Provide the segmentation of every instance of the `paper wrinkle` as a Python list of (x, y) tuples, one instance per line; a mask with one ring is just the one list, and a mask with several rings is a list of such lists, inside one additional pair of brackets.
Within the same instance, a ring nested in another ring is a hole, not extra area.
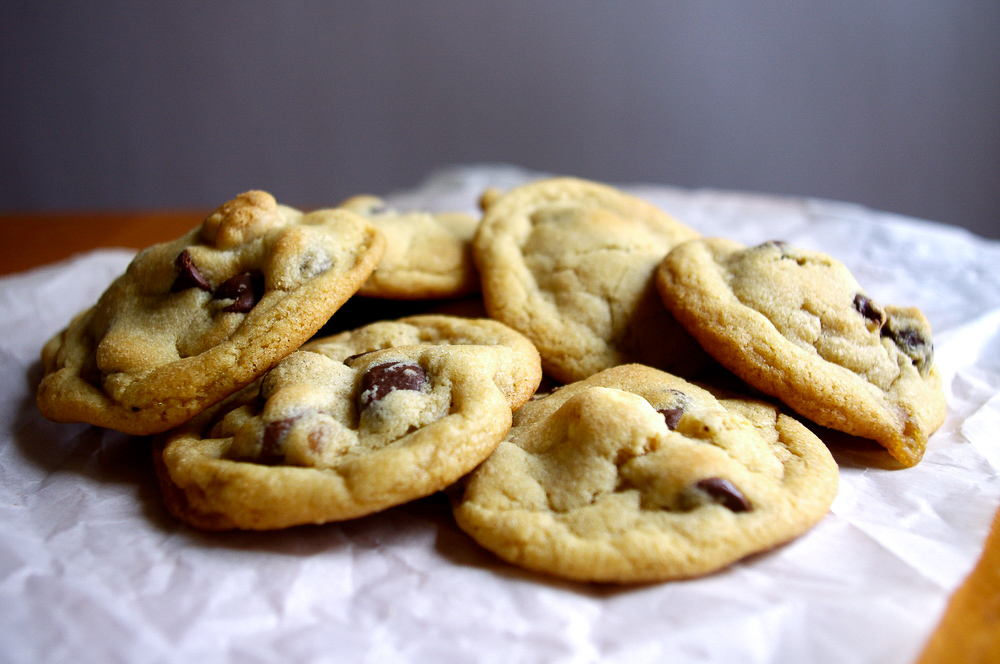
[[(954, 368), (955, 371), (963, 371), (993, 369), (1000, 375), (1000, 310), (994, 309), (967, 320), (960, 327), (950, 327), (934, 333), (935, 353), (935, 360), (944, 369)], [(943, 378), (949, 376), (942, 371)]]
[[(952, 228), (833, 201), (640, 184), (620, 185), (702, 232), (753, 244), (777, 238), (825, 251), (845, 262), (869, 293), (883, 302), (921, 307), (932, 322), (949, 415), (918, 466), (900, 471), (883, 468), (878, 451), (823, 432), (841, 467), (841, 488), (830, 513), (805, 536), (701, 579), (623, 588), (566, 583), (514, 568), (482, 550), (454, 525), (445, 498), (433, 497), (350, 522), (270, 533), (199, 533), (167, 517), (152, 474), (147, 441), (84, 425), (50, 423), (33, 406), (41, 345), (96, 299), (135, 254), (125, 250), (98, 251), (0, 280), (0, 628), (5, 661), (147, 662), (589, 662), (910, 663), (930, 634), (949, 595), (977, 560), (1000, 496), (1000, 244)], [(439, 170), (416, 188), (385, 197), (395, 207), (478, 212), (478, 196), (488, 185), (504, 189), (546, 175), (503, 164)]]
[(965, 439), (974, 445), (977, 449), (990, 464), (995, 472), (1000, 473), (1000, 439), (997, 434), (1000, 430), (1000, 396), (995, 395), (980, 408), (965, 419), (961, 426), (961, 432)]

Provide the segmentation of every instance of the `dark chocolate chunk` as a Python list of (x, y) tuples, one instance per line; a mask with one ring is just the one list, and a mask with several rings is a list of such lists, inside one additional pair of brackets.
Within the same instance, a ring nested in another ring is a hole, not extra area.
[(694, 485), (696, 489), (707, 495), (712, 502), (719, 504), (736, 513), (750, 511), (753, 507), (739, 489), (728, 480), (717, 477), (711, 477), (699, 481)]
[(179, 271), (171, 287), (171, 292), (177, 292), (193, 288), (198, 288), (205, 291), (210, 291), (213, 289), (194, 263), (190, 253), (185, 249), (179, 254), (175, 260), (175, 265)]
[(663, 415), (668, 429), (672, 430), (676, 429), (684, 413), (684, 408), (680, 406), (676, 407), (660, 409), (656, 411)]
[(890, 328), (887, 334), (895, 343), (903, 349), (911, 349), (925, 345), (926, 342), (917, 330), (910, 328), (902, 328), (898, 329)]
[(925, 338), (922, 332), (914, 327), (908, 326), (890, 316), (882, 330), (882, 335), (889, 338), (899, 349), (913, 361), (915, 366), (920, 370), (930, 365), (933, 360), (933, 344)]
[(886, 320), (886, 315), (884, 310), (872, 300), (863, 294), (857, 293), (853, 301), (854, 308), (866, 319), (874, 324), (876, 329), (881, 329)]
[(253, 309), (263, 296), (264, 290), (264, 280), (262, 274), (251, 272), (246, 272), (234, 276), (223, 282), (216, 290), (213, 297), (217, 299), (234, 299), (233, 303), (222, 309), (227, 312), (246, 313)]
[(373, 366), (364, 374), (361, 380), (359, 396), (360, 406), (364, 408), (380, 400), (392, 391), (399, 390), (413, 390), (418, 391), (429, 382), (426, 374), (422, 368), (417, 364), (405, 362), (389, 362)]
[(256, 461), (261, 464), (274, 465), (282, 463), (284, 459), (284, 441), (288, 433), (299, 416), (296, 416), (280, 420), (269, 422), (265, 426), (261, 451)]

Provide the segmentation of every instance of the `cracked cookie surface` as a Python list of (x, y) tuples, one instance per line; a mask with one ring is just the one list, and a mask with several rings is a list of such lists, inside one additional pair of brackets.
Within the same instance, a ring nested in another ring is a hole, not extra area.
[(658, 581), (702, 575), (792, 539), (808, 530), (826, 514), (838, 488), (838, 469), (825, 445), (798, 421), (761, 402), (737, 399), (716, 399), (712, 394), (675, 376), (641, 365), (622, 365), (561, 388), (529, 403), (516, 413), (511, 431), (492, 456), (471, 474), (454, 500), (454, 513), (459, 526), (483, 546), (509, 562), (536, 571), (575, 580), (625, 583)]
[(317, 332), (337, 308), (355, 292), (373, 270), (383, 249), (383, 240), (364, 218), (345, 210), (327, 209), (307, 213), (279, 204), (266, 192), (250, 191), (222, 205), (185, 236), (141, 251), (91, 308), (80, 314), (41, 351), (45, 372), (36, 399), (43, 416), (58, 421), (79, 421), (140, 435), (166, 431), (253, 381)]
[(461, 319), (441, 316), (420, 316), (398, 321), (377, 323), (355, 331), (312, 342), (282, 361), (255, 385), (158, 441), (154, 454), (166, 504), (175, 517), (205, 529), (270, 529), (355, 518), (418, 498), (448, 487), (488, 456), (509, 430), (512, 410), (529, 399), (542, 375), (536, 351), (522, 336), (493, 321)]
[(664, 308), (652, 280), (656, 266), (674, 245), (698, 234), (647, 202), (609, 186), (572, 178), (552, 178), (523, 185), (505, 193), (490, 192), (482, 198), (484, 214), (472, 246), (479, 270), (485, 307), (490, 316), (527, 335), (540, 351), (546, 373), (565, 383), (578, 380), (606, 368), (634, 360), (687, 375), (699, 369), (705, 356), (698, 345)]
[(946, 410), (941, 378), (933, 360), (932, 330), (925, 316), (916, 308), (880, 304), (869, 296), (842, 263), (825, 254), (771, 241), (751, 248), (725, 239), (707, 238), (683, 244), (670, 253), (657, 271), (657, 283), (666, 306), (716, 360), (750, 385), (777, 398), (803, 416), (824, 426), (879, 442), (899, 463), (910, 467), (920, 461), (930, 435), (942, 424)]

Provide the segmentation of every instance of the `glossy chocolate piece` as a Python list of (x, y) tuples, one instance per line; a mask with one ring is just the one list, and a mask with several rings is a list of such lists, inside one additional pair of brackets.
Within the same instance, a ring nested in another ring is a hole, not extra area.
[(233, 276), (220, 285), (213, 295), (214, 299), (234, 299), (233, 303), (222, 309), (227, 312), (244, 313), (251, 311), (264, 294), (264, 283), (263, 276), (257, 273), (247, 272)]
[(190, 254), (187, 250), (183, 250), (175, 260), (175, 265), (179, 271), (177, 276), (171, 287), (171, 292), (178, 292), (192, 288), (198, 288), (205, 291), (211, 291), (212, 289), (210, 285), (195, 264)]
[(389, 362), (372, 366), (364, 375), (361, 380), (359, 395), (360, 406), (364, 408), (383, 399), (388, 394), (396, 390), (412, 390), (419, 391), (429, 382), (426, 374), (422, 368), (417, 364), (405, 362)]
[(746, 512), (752, 510), (752, 505), (737, 487), (731, 481), (717, 477), (712, 477), (700, 480), (694, 485), (695, 489), (707, 495), (712, 502), (719, 504), (735, 513)]

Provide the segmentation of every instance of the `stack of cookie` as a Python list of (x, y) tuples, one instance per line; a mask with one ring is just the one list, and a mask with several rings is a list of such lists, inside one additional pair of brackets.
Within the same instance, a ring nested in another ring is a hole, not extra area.
[(943, 423), (944, 401), (927, 321), (917, 309), (878, 305), (833, 258), (771, 241), (752, 248), (705, 237), (642, 200), (607, 185), (570, 178), (551, 178), (481, 195), (481, 216), (393, 210), (374, 196), (355, 196), (338, 206), (307, 213), (279, 204), (266, 192), (248, 192), (221, 206), (183, 238), (143, 250), (95, 304), (45, 345), (37, 406), (51, 420), (89, 423), (153, 439), (154, 458), (166, 506), (173, 515), (198, 528), (265, 530), (357, 518), (443, 490), (451, 497), (456, 523), (478, 543), (513, 564), (567, 579), (624, 583), (668, 580), (705, 574), (804, 534), (826, 514), (838, 488), (838, 465), (815, 432), (798, 419), (876, 440), (903, 465), (918, 463), (929, 435)]

